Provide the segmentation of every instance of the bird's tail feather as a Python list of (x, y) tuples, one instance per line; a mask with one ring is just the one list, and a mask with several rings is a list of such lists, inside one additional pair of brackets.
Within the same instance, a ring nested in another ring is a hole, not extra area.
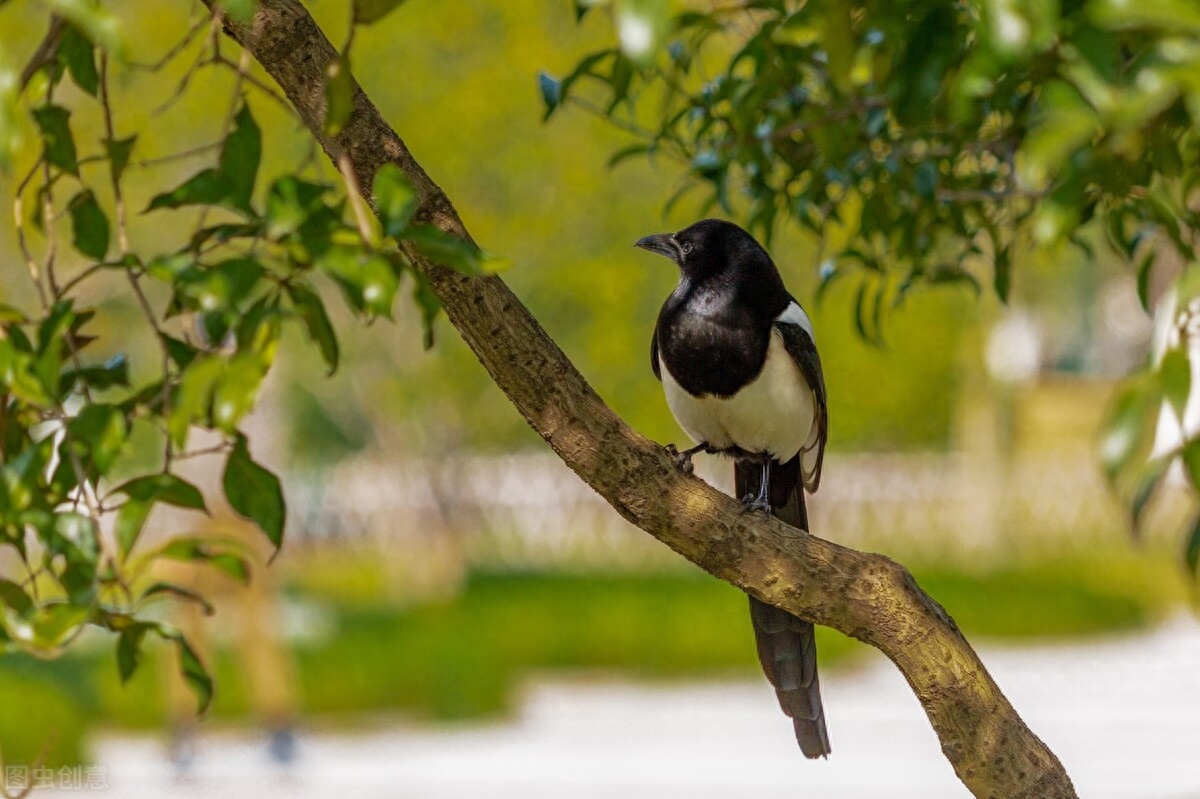
[[(813, 624), (750, 596), (751, 617), (760, 661), (766, 677), (774, 687), (783, 712), (792, 719), (796, 737), (802, 751), (807, 758), (827, 756), (831, 751), (820, 693)], [(789, 525), (807, 530), (808, 522), (800, 476), (799, 457), (785, 464), (771, 463), (771, 504), (773, 514)], [(738, 462), (735, 467), (736, 496), (756, 495), (760, 487), (761, 468), (758, 464)]]

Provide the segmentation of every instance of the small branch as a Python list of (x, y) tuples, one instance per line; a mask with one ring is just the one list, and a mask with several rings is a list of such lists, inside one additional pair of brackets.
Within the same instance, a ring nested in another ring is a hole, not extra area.
[(49, 29), (41, 42), (20, 74), (18, 85), (21, 90), (25, 89), (38, 70), (50, 63), (57, 57), (58, 46), (66, 26), (65, 20), (56, 14), (51, 16)]

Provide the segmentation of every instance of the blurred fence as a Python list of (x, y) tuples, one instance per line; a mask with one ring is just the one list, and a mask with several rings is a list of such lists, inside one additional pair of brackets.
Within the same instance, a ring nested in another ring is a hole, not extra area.
[[(389, 551), (406, 551), (450, 568), (478, 565), (518, 568), (589, 566), (632, 568), (665, 566), (678, 561), (664, 546), (627, 523), (552, 455), (527, 454), (496, 457), (468, 457), (438, 460), (351, 461), (322, 474), (291, 474), (288, 481), (292, 533), (308, 544), (362, 542)], [(1009, 461), (990, 456), (958, 454), (926, 455), (836, 455), (828, 457), (819, 494), (809, 500), (813, 533), (849, 545), (908, 555), (951, 556), (983, 550), (1122, 535), (1123, 522), (1090, 457), (1026, 456)], [(697, 473), (726, 492), (730, 490), (732, 468), (727, 460), (697, 459)]]

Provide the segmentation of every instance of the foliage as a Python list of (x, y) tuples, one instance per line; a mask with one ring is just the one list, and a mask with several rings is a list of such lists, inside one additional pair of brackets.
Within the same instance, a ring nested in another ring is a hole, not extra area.
[[(666, 2), (612, 2), (616, 42), (585, 57), (560, 80), (543, 73), (538, 84), (549, 117), (568, 102), (593, 111), (634, 135), (636, 142), (614, 153), (611, 164), (637, 156), (672, 158), (686, 165), (687, 173), (674, 199), (701, 190), (709, 206), (740, 217), (767, 240), (787, 221), (817, 233), (825, 250), (818, 296), (836, 279), (857, 284), (850, 309), (862, 337), (880, 340), (884, 315), (918, 285), (965, 284), (979, 292), (985, 274), (1001, 301), (1007, 301), (1021, 261), (1032, 249), (1056, 252), (1068, 241), (1093, 257), (1097, 237), (1136, 271), (1139, 299), (1148, 308), (1151, 270), (1161, 249), (1169, 248), (1188, 266), (1164, 314), (1183, 317), (1169, 352), (1124, 386), (1115, 404), (1103, 451), (1106, 472), (1137, 525), (1172, 461), (1182, 459), (1193, 488), (1200, 492), (1200, 441), (1148, 461), (1158, 411), (1165, 405), (1180, 421), (1192, 386), (1188, 348), (1192, 304), (1200, 293), (1196, 264), (1200, 141), (1200, 14), (1192, 4), (1167, 0), (1046, 0), (1039, 2), (920, 0), (751, 0), (732, 4), (696, 3), (668, 18)], [(1193, 570), (1200, 551), (1199, 520), (1188, 533), (1187, 560)], [(586, 20), (601, 2), (579, 3), (578, 17)]]
[[(482, 252), (413, 219), (418, 198), (395, 165), (380, 169), (373, 191), (380, 217), (372, 217), (352, 180), (336, 185), (303, 180), (296, 169), (260, 187), (264, 142), (250, 94), (277, 101), (274, 91), (222, 55), (216, 38), (201, 46), (202, 62), (233, 71), (234, 82), (219, 140), (199, 153), (216, 161), (178, 183), (169, 175), (141, 171), (131, 192), (130, 171), (195, 157), (196, 151), (155, 159), (138, 158), (147, 131), (122, 136), (123, 109), (113, 99), (109, 85), (147, 67), (134, 62), (117, 30), (119, 20), (102, 5), (72, 3), (39, 11), (48, 31), (18, 80), (5, 83), (0, 149), (9, 150), (22, 114), (40, 144), (40, 156), (21, 173), (12, 198), (18, 249), (36, 298), (33, 308), (0, 304), (0, 550), (11, 553), (20, 573), (0, 576), (0, 651), (21, 650), (44, 658), (58, 655), (89, 627), (112, 634), (121, 680), (136, 672), (147, 636), (170, 642), (202, 713), (213, 700), (214, 682), (191, 643), (150, 607), (161, 599), (195, 603), (212, 612), (204, 597), (154, 576), (157, 561), (202, 562), (244, 581), (250, 576), (244, 552), (222, 541), (183, 536), (144, 544), (147, 522), (157, 504), (206, 513), (210, 499), (177, 472), (180, 462), (199, 455), (224, 458), (223, 493), (231, 509), (256, 524), (276, 550), (283, 544), (286, 507), (278, 478), (255, 460), (242, 427), (276, 358), (284, 328), (302, 329), (331, 373), (339, 364), (339, 346), (320, 281), (337, 287), (352, 313), (366, 320), (390, 316), (403, 275), (411, 271), (402, 248), (410, 248), (469, 273), (481, 272), (486, 260)], [(124, 276), (124, 295), (141, 312), (141, 327), (107, 336), (95, 327), (96, 310), (81, 299), (85, 285), (105, 274)], [(160, 218), (181, 241), (164, 250), (129, 236), (130, 194), (152, 193), (142, 213)], [(400, 3), (359, 0), (352, 6), (356, 22), (375, 22)], [(213, 22), (204, 13), (153, 71), (164, 69)], [(104, 137), (95, 147), (75, 134), (75, 119), (91, 114), (101, 118)], [(154, 341), (152, 364), (135, 363), (126, 352), (139, 338)], [(160, 456), (148, 465), (133, 457), (137, 437), (152, 439)], [(248, 18), (257, 4), (230, 0), (222, 10), (235, 18)], [(415, 292), (427, 330), (435, 309), (428, 291)], [(354, 90), (349, 78), (329, 85), (331, 93)], [(196, 429), (208, 432), (203, 447), (194, 443)], [(348, 101), (332, 96), (331, 112)], [(184, 94), (196, 61), (178, 89)]]

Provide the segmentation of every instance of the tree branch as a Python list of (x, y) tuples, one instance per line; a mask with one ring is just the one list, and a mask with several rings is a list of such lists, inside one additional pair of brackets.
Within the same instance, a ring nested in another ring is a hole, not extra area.
[[(663, 449), (626, 426), (607, 406), (499, 277), (468, 277), (438, 265), (410, 250), (407, 255), (429, 280), (452, 323), (514, 405), (561, 459), (623, 516), (710, 573), (767, 602), (865, 642), (883, 651), (901, 670), (923, 706), (957, 775), (976, 796), (1044, 799), (1077, 795), (1057, 758), (1022, 722), (947, 613), (919, 588), (905, 569), (887, 557), (854, 551), (755, 514), (745, 514), (739, 504), (698, 479), (682, 473)], [(253, 55), (279, 85), (331, 159), (346, 153), (359, 185), (367, 191), (379, 166), (394, 162), (408, 175), (420, 197), (418, 219), (469, 241), (470, 237), (451, 203), (356, 84), (354, 113), (340, 133), (331, 139), (323, 133), (325, 68), (337, 52), (298, 0), (263, 0), (250, 27), (226, 21), (226, 32)]]

